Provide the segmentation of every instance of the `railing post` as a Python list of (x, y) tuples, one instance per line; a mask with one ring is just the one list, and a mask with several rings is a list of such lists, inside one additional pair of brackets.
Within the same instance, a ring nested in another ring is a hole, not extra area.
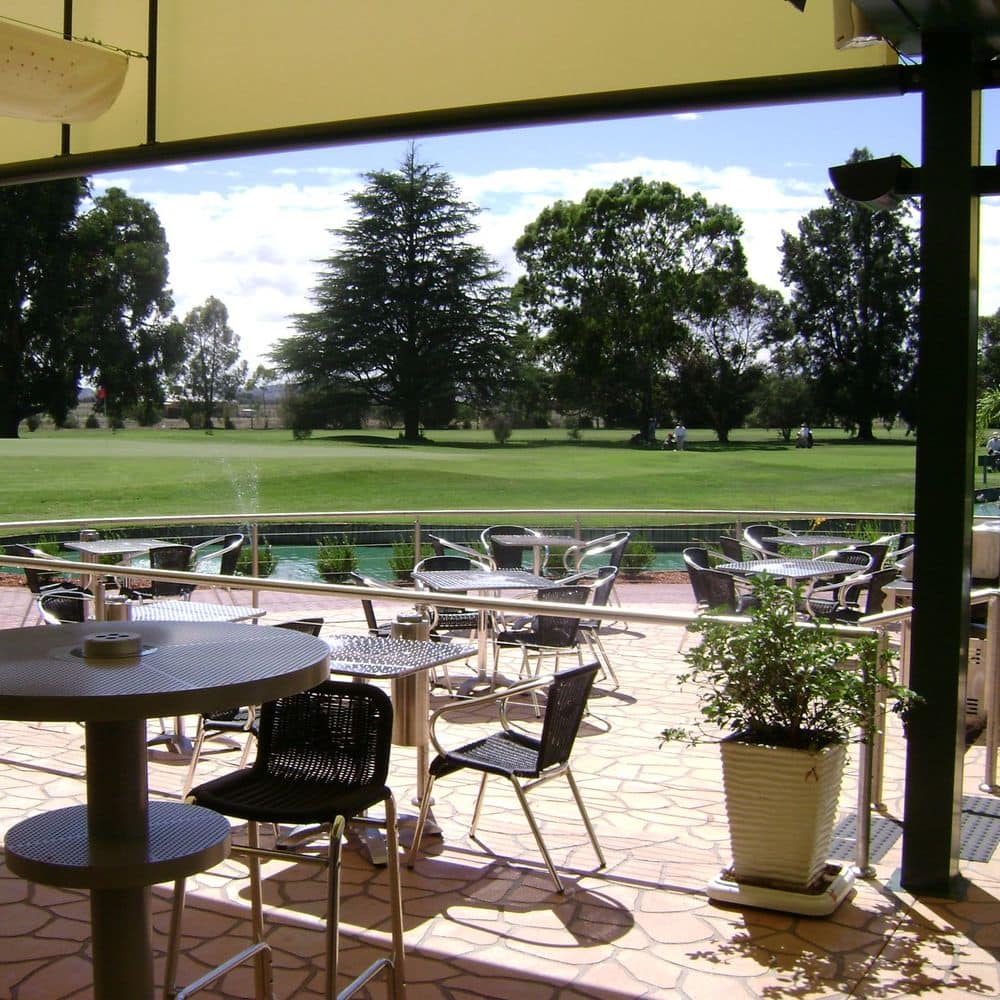
[[(872, 877), (875, 873), (870, 861), (871, 814), (873, 789), (873, 768), (874, 758), (881, 755), (883, 742), (878, 733), (882, 719), (883, 696), (880, 688), (875, 695), (876, 702), (873, 706), (874, 731), (867, 732), (860, 746), (857, 803), (855, 866), (862, 877)], [(886, 642), (884, 630), (880, 630), (877, 647), (876, 668), (882, 657)], [(862, 662), (867, 688), (869, 664)]]
[(997, 791), (996, 778), (998, 737), (1000, 737), (1000, 679), (997, 675), (1000, 657), (1000, 599), (993, 595), (987, 603), (986, 658), (985, 700), (988, 713), (984, 778), (979, 790), (992, 793)]
[(422, 549), (422, 539), (421, 520), (419, 516), (415, 518), (414, 525), (413, 539), (414, 561), (413, 566), (415, 567), (420, 560)]
[[(254, 522), (250, 524), (251, 544), (251, 570), (252, 574), (255, 578), (259, 576), (259, 528), (258, 523)], [(251, 602), (254, 607), (258, 606), (259, 596), (259, 592), (256, 588), (251, 591)]]

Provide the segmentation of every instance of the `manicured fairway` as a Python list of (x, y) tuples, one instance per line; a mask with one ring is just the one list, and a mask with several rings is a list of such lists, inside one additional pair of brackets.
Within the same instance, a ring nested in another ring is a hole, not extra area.
[(17, 440), (0, 440), (0, 520), (193, 513), (315, 511), (346, 509), (510, 508), (519, 507), (574, 508), (603, 507), (911, 511), (914, 441), (897, 432), (872, 445), (857, 445), (837, 430), (816, 431), (816, 447), (805, 451), (780, 443), (775, 435), (750, 431), (736, 432), (730, 446), (719, 445), (708, 432), (691, 431), (685, 453), (629, 447), (627, 431), (587, 431), (574, 443), (563, 430), (517, 431), (505, 447), (496, 446), (489, 431), (432, 432), (429, 444), (403, 445), (395, 432), (318, 432), (305, 441), (294, 441), (288, 431), (129, 431), (40, 431)]

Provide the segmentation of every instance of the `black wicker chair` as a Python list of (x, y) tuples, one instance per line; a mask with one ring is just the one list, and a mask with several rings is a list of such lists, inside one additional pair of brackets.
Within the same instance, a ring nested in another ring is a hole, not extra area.
[[(899, 575), (896, 566), (850, 577), (847, 581), (810, 591), (805, 600), (805, 609), (810, 616), (835, 623), (854, 624), (862, 617), (882, 612), (885, 600), (884, 587)], [(864, 603), (858, 603), (863, 593)]]
[[(172, 570), (188, 572), (191, 568), (194, 551), (192, 546), (180, 544), (156, 547), (149, 550), (149, 565), (151, 569)], [(123, 585), (120, 592), (132, 599), (141, 599), (176, 598), (187, 599), (196, 588), (196, 584), (183, 583), (166, 580), (153, 579), (149, 588), (137, 588)], [(137, 569), (139, 575), (142, 569)]]
[[(585, 618), (578, 622), (579, 635), (587, 645), (591, 653), (602, 666), (602, 676), (610, 677), (616, 689), (621, 685), (602, 641), (600, 634), (602, 618)], [(618, 569), (612, 566), (601, 566), (593, 573), (582, 573), (578, 577), (566, 578), (561, 585), (569, 585), (581, 578), (591, 577), (595, 581), (588, 586), (590, 593), (589, 604), (595, 608), (608, 606)]]
[[(22, 571), (32, 599), (21, 621), (21, 625), (25, 624), (31, 615), (33, 609), (40, 614), (39, 599), (42, 593), (48, 590), (58, 589), (73, 590), (79, 587), (77, 580), (61, 576), (58, 572), (27, 567), (23, 567)], [(42, 550), (21, 544), (11, 544), (6, 546), (6, 553), (10, 555), (31, 558), (53, 559), (58, 558)]]
[(719, 546), (723, 555), (730, 561), (737, 562), (744, 561), (744, 554), (743, 543), (737, 538), (731, 536), (719, 535)]
[[(373, 685), (327, 681), (312, 690), (264, 704), (260, 717), (259, 750), (253, 765), (195, 787), (187, 798), (192, 803), (247, 822), (247, 846), (233, 847), (233, 855), (247, 859), (250, 873), (254, 942), (263, 940), (263, 911), (259, 857), (326, 863), (328, 869), (326, 998), (351, 995), (384, 970), (389, 970), (392, 997), (405, 997), (403, 929), (395, 800), (386, 783), (391, 748), (392, 708), (388, 695)], [(340, 851), (346, 822), (380, 803), (385, 807), (385, 820), (364, 819), (387, 828), (392, 954), (375, 962), (344, 991), (337, 994), (340, 864)], [(328, 826), (328, 856), (263, 849), (259, 846), (258, 823)], [(168, 992), (174, 985), (184, 897), (184, 881), (176, 883), (165, 981)]]
[(734, 613), (742, 613), (752, 606), (752, 598), (749, 594), (738, 595), (735, 577), (731, 574), (710, 568), (708, 551), (702, 547), (693, 546), (684, 549), (682, 555), (696, 603), (702, 609), (708, 609)]
[(765, 523), (749, 525), (744, 529), (743, 536), (747, 547), (752, 550), (757, 558), (776, 558), (780, 557), (779, 543), (767, 539), (777, 536), (785, 532), (777, 526)]
[[(520, 648), (522, 656), (521, 677), (530, 676), (530, 658), (533, 653), (536, 658), (535, 675), (540, 674), (543, 657), (551, 654), (554, 658), (554, 669), (558, 671), (560, 655), (569, 650), (574, 651), (582, 664), (582, 656), (580, 650), (580, 616), (544, 615), (533, 616), (524, 627), (501, 631), (495, 635), (494, 666), (495, 673), (501, 651), (505, 648)], [(538, 591), (535, 596), (537, 601), (585, 605), (590, 597), (590, 587), (570, 585), (549, 587)]]
[[(182, 797), (186, 796), (192, 787), (205, 740), (217, 737), (231, 738), (240, 735), (246, 735), (239, 763), (240, 768), (246, 766), (252, 746), (257, 736), (257, 724), (258, 708), (254, 705), (203, 712), (199, 717), (189, 765), (182, 792)], [(323, 618), (310, 618), (278, 623), (274, 626), (315, 636), (319, 636), (324, 622)]]
[[(558, 892), (565, 891), (527, 800), (526, 791), (561, 774), (566, 776), (601, 868), (607, 864), (570, 768), (569, 761), (599, 664), (592, 662), (550, 676), (534, 679), (494, 694), (448, 704), (431, 716), (431, 738), (439, 754), (429, 766), (429, 776), (407, 864), (412, 868), (418, 855), (435, 780), (464, 769), (482, 772), (481, 784), (469, 835), (475, 838), (487, 778), (492, 774), (507, 779), (514, 789)], [(450, 751), (443, 748), (435, 735), (435, 724), (440, 717), (491, 702), (497, 703), (502, 730)], [(540, 735), (535, 737), (513, 728), (507, 713), (507, 701), (527, 693), (534, 694), (541, 690), (547, 691), (545, 716)]]
[(38, 598), (38, 605), (43, 621), (48, 624), (80, 623), (89, 620), (94, 597), (90, 591), (79, 587), (67, 587), (44, 590)]
[[(532, 557), (530, 548), (526, 548), (506, 546), (493, 540), (494, 535), (538, 535), (537, 531), (518, 525), (495, 525), (485, 528), (481, 534), (481, 543), (485, 551), (489, 553), (497, 569), (524, 569), (526, 556), (531, 561)], [(543, 549), (541, 561), (544, 566), (548, 558), (548, 548)]]

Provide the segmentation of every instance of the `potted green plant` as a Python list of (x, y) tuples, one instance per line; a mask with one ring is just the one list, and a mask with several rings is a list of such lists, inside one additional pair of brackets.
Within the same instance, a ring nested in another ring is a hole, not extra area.
[(412, 583), (411, 571), (416, 563), (421, 559), (431, 555), (433, 551), (429, 545), (421, 544), (421, 556), (415, 557), (414, 545), (412, 541), (396, 540), (392, 546), (392, 551), (388, 561), (389, 568), (392, 572), (397, 583)]
[[(260, 538), (258, 545), (258, 578), (264, 578), (269, 577), (276, 567), (277, 559), (270, 544), (265, 538)], [(235, 571), (236, 575), (252, 576), (252, 553), (250, 545), (244, 545), (240, 550)]]
[(358, 564), (357, 556), (353, 546), (349, 544), (344, 536), (321, 538), (317, 553), (317, 569), (322, 579), (329, 583), (336, 583), (345, 581), (352, 572), (356, 571)]
[[(854, 736), (873, 737), (878, 727), (877, 692), (881, 686), (893, 711), (904, 713), (914, 696), (894, 682), (890, 653), (872, 635), (849, 640), (837, 637), (829, 627), (818, 627), (797, 621), (798, 592), (769, 577), (753, 581), (753, 602), (746, 620), (738, 625), (704, 614), (688, 628), (701, 636), (701, 642), (684, 655), (689, 668), (678, 681), (698, 685), (703, 722), (695, 741), (711, 726), (720, 736), (723, 780), (733, 862), (721, 878), (738, 886), (760, 886), (791, 893), (824, 895), (830, 876), (827, 855), (835, 822), (847, 744)], [(846, 890), (826, 909), (802, 908), (797, 912), (828, 913), (846, 894)], [(678, 729), (666, 729), (664, 739), (690, 735)]]

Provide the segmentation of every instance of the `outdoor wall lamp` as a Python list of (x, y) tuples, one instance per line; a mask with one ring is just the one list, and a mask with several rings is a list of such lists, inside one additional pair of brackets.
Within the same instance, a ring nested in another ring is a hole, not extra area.
[[(914, 167), (902, 156), (894, 155), (877, 159), (855, 162), (829, 168), (829, 175), (834, 188), (840, 194), (873, 210), (887, 210), (896, 207), (907, 197), (919, 196), (922, 192), (920, 168)], [(971, 166), (974, 195), (1000, 195), (1000, 166)], [(996, 155), (1000, 162), (1000, 150)]]

